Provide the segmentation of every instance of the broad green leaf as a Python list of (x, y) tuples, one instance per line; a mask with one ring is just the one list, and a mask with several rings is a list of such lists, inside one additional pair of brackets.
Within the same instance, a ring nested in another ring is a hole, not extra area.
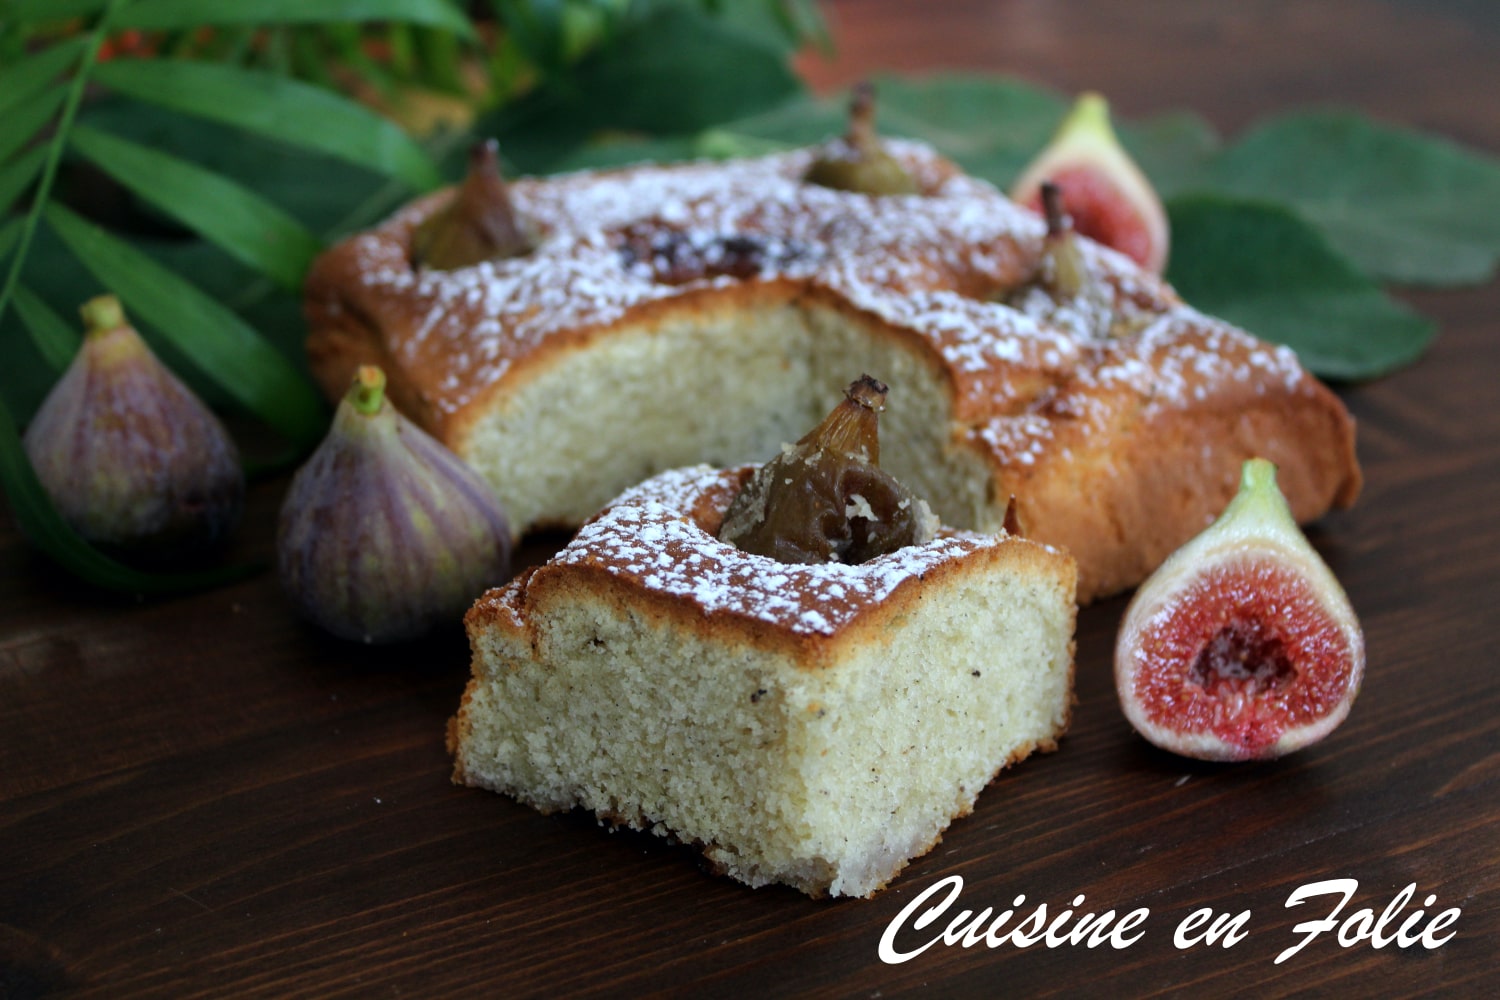
[(47, 148), (43, 144), (27, 152), (0, 166), (0, 214), (4, 214), (37, 177), (47, 157)]
[(827, 41), (827, 30), (813, 5), (792, 0), (777, 0), (773, 2), (745, 2), (722, 5), (717, 11), (718, 15), (738, 32), (791, 54), (806, 40)]
[(628, 137), (615, 138), (590, 144), (575, 151), (552, 165), (554, 173), (585, 169), (603, 169), (648, 162), (667, 163), (703, 157), (714, 157), (713, 153), (703, 152), (703, 142), (700, 138), (674, 137), (643, 139)]
[(87, 43), (87, 38), (76, 37), (49, 46), (0, 71), (0, 118), (9, 113), (12, 108), (30, 100), (43, 91), (79, 59)]
[(431, 25), (468, 38), (472, 36), (472, 26), (454, 5), (445, 0), (237, 0), (205, 3), (201, 0), (137, 0), (112, 18), (111, 27), (172, 30), (187, 30), (205, 26), (390, 21)]
[(611, 131), (683, 136), (773, 107), (802, 91), (780, 48), (739, 34), (723, 23), (689, 6), (673, 5), (627, 23), (608, 43), (578, 62), (566, 76), (476, 123), (476, 133), (498, 135), (507, 159), (523, 172), (545, 172), (575, 153), (595, 134)]
[(505, 34), (513, 38), (517, 48), (549, 75), (560, 71), (564, 63), (564, 7), (556, 0), (492, 0), (500, 23), (506, 26)]
[(1148, 178), (1160, 197), (1164, 199), (1197, 187), (1221, 147), (1221, 139), (1211, 125), (1195, 114), (1184, 112), (1171, 112), (1149, 118), (1114, 122), (1122, 144)]
[(67, 86), (58, 85), (5, 114), (0, 134), (0, 163), (4, 163), (8, 158), (26, 145), (58, 112), (67, 97)]
[(13, 301), (17, 314), (46, 362), (59, 373), (66, 369), (76, 353), (81, 342), (81, 334), (74, 328), (65, 323), (51, 308), (24, 285), (18, 285), (13, 292)]
[(1353, 112), (1321, 111), (1284, 115), (1258, 125), (1223, 153), (1210, 175), (1215, 190), (1288, 202), (1325, 233), (1334, 245), (1375, 276), (1393, 281), (1439, 285), (1483, 282), (1493, 275), (1500, 250), (1500, 162), (1437, 137), (1372, 121)]
[(692, 156), (710, 159), (724, 159), (770, 155), (787, 149), (787, 144), (734, 132), (724, 129), (709, 129), (694, 138)]
[(16, 423), (8, 407), (0, 399), (0, 482), (14, 515), (28, 538), (67, 570), (95, 585), (131, 594), (162, 595), (199, 590), (239, 580), (261, 570), (255, 566), (233, 566), (211, 571), (167, 574), (142, 572), (126, 566), (104, 555), (81, 538), (59, 515), (27, 458)]
[(594, 109), (595, 120), (621, 129), (684, 135), (770, 107), (802, 91), (802, 87), (780, 49), (743, 37), (720, 21), (687, 8), (668, 8), (657, 16), (626, 27), (592, 60), (579, 66), (573, 86)]
[(324, 89), (268, 73), (184, 60), (118, 60), (96, 66), (93, 77), (100, 83), (132, 97), (316, 151), (401, 179), (421, 190), (440, 184), (440, 176), (422, 149), (394, 123), (353, 102)]
[(322, 247), (320, 241), (280, 208), (241, 185), (189, 162), (84, 125), (77, 125), (71, 135), (73, 146), (131, 191), (250, 266), (256, 268), (290, 290), (299, 288), (307, 267)]
[[(708, 134), (736, 137), (722, 148), (732, 151), (738, 142), (747, 140), (764, 144), (764, 148), (788, 148), (813, 144), (843, 132), (847, 124), (847, 109), (845, 100), (800, 95), (779, 105), (756, 114), (717, 125), (708, 130)], [(877, 127), (889, 135), (886, 121), (881, 116)]]
[(104, 287), (118, 295), (132, 314), (152, 325), (200, 370), (251, 413), (296, 443), (310, 444), (319, 439), (326, 426), (323, 404), (307, 378), (282, 354), (238, 316), (188, 282), (130, 246), (55, 203), (47, 207), (45, 216), (52, 229)]
[(931, 144), (969, 172), (1004, 187), (1024, 168), (1051, 136), (1068, 106), (1067, 100), (1056, 93), (1013, 79), (963, 75), (944, 75), (915, 80), (895, 78), (877, 80), (878, 127), (889, 134), (909, 136)]
[(1303, 364), (1319, 376), (1342, 379), (1369, 379), (1415, 360), (1436, 333), (1431, 323), (1391, 298), (1335, 251), (1318, 231), (1281, 204), (1208, 195), (1184, 195), (1168, 201), (1173, 243), (1168, 277), (1185, 300), (1201, 310), (1234, 322), (1264, 339), (1294, 348)]

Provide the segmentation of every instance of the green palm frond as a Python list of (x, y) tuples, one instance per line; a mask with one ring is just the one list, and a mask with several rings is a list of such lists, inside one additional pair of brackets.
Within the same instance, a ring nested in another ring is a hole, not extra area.
[[(78, 119), (86, 95), (101, 88), (129, 99), (276, 138), (277, 142), (358, 163), (362, 169), (389, 177), (408, 191), (434, 187), (441, 179), (430, 155), (393, 123), (339, 93), (263, 70), (174, 58), (99, 60), (106, 39), (125, 28), (187, 33), (207, 27), (375, 20), (426, 25), (462, 39), (473, 38), (472, 24), (448, 0), (236, 0), (12, 0), (8, 32), (80, 18), (82, 24), (0, 67), (0, 285), (0, 322), (13, 313), (46, 368), (60, 372), (76, 351), (79, 335), (30, 284), (32, 253), (45, 230), (103, 287), (117, 293), (157, 342), (166, 344), (224, 397), (301, 449), (315, 443), (325, 429), (325, 406), (302, 368), (234, 311), (127, 240), (80, 215), (56, 198), (59, 170), (66, 156), (90, 164), (153, 209), (282, 288), (295, 291), (323, 242), (292, 215), (239, 180)], [(101, 585), (142, 592), (194, 587), (225, 578), (223, 574), (166, 576), (132, 571), (97, 553), (65, 526), (37, 483), (24, 456), (12, 408), (0, 399), (0, 479), (24, 531), (65, 566)], [(0, 364), (12, 363), (20, 342), (0, 343)]]
[[(35, 480), (20, 444), (18, 426), (36, 400), (16, 400), (67, 367), (80, 342), (70, 309), (103, 287), (119, 296), (151, 342), (194, 384), (273, 431), (298, 455), (314, 444), (326, 428), (326, 408), (295, 352), (296, 296), (307, 269), (328, 239), (373, 221), (402, 200), (441, 183), (440, 162), (466, 140), (458, 131), (419, 140), (366, 102), (389, 104), (413, 88), (459, 96), (474, 108), (520, 103), (514, 118), (534, 134), (532, 164), (595, 129), (659, 127), (634, 105), (684, 109), (683, 128), (697, 129), (705, 107), (730, 116), (784, 96), (796, 84), (783, 64), (792, 47), (828, 38), (814, 0), (767, 0), (731, 5), (711, 0), (0, 0), (0, 381), (0, 481), (25, 532), (63, 565), (96, 584), (140, 593), (199, 586), (221, 577), (139, 574), (104, 557), (66, 527)], [(744, 71), (733, 93), (660, 79), (678, 70), (702, 80), (723, 61), (700, 50), (704, 42), (726, 48)], [(85, 202), (103, 189), (145, 229), (127, 232)], [(612, 101), (589, 104), (589, 80)], [(240, 170), (234, 157), (254, 150), (260, 159)], [(283, 176), (291, 162), (319, 179)], [(710, 14), (724, 29), (693, 28)]]

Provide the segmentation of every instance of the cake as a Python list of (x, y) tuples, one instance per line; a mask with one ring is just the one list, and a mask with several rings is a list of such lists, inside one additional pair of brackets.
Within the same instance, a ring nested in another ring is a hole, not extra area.
[(1336, 397), (1300, 367), (1294, 355), (1186, 306), (1165, 282), (1104, 247), (1081, 240), (1083, 265), (1102, 295), (1061, 303), (1036, 288), (1047, 228), (1041, 220), (921, 144), (891, 140), (885, 146), (914, 178), (918, 194), (879, 196), (832, 189), (803, 180), (816, 154), (810, 149), (741, 160), (640, 167), (517, 181), (510, 194), (533, 244), (526, 254), (447, 271), (413, 264), (413, 233), (454, 196), (447, 190), (419, 199), (376, 228), (348, 239), (318, 259), (306, 284), (311, 368), (330, 394), (342, 392), (357, 364), (380, 364), (398, 405), (478, 470), (500, 497), (517, 532), (550, 525), (577, 526), (621, 490), (659, 471), (700, 462), (728, 466), (764, 457), (827, 409), (850, 371), (874, 370), (903, 389), (886, 414), (886, 466), (930, 502), (945, 524), (983, 532), (999, 531), (1010, 496), (1026, 536), (1070, 551), (1078, 560), (1081, 602), (1129, 588), (1212, 519), (1233, 494), (1241, 462), (1254, 455), (1272, 460), (1299, 522), (1352, 502), (1360, 486), (1352, 421)]
[(782, 882), (813, 895), (869, 896), (935, 843), (1001, 768), (1039, 750), (1052, 750), (1068, 723), (1072, 692), (1075, 564), (1064, 552), (1013, 535), (941, 530), (934, 539), (856, 564), (789, 565), (742, 551), (717, 537), (726, 510), (754, 469), (698, 466), (664, 473), (628, 491), (590, 521), (551, 560), (480, 598), (467, 617), (474, 672), (449, 733), (456, 782), (506, 793), (545, 812), (582, 807), (601, 819), (698, 845), (713, 868), (754, 886)]

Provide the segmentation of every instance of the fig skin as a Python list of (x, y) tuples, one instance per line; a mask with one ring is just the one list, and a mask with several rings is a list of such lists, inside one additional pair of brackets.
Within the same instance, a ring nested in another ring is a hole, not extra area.
[(24, 447), (38, 477), (62, 517), (84, 538), (114, 557), (136, 566), (167, 567), (201, 561), (218, 552), (240, 519), (246, 484), (237, 448), (223, 424), (154, 354), (126, 318), (118, 298), (105, 294), (80, 307), (87, 330), (77, 355), (43, 402), (23, 437)]
[(1365, 649), (1361, 627), (1342, 587), (1297, 526), (1275, 482), (1275, 465), (1258, 457), (1244, 463), (1240, 490), (1216, 522), (1173, 554), (1140, 588), (1124, 616), (1116, 647), (1115, 678), (1121, 706), (1129, 722), (1152, 744), (1183, 756), (1215, 762), (1278, 758), (1324, 738), (1345, 719), (1364, 679)]
[(337, 410), (327, 437), (295, 475), (281, 509), (277, 537), (277, 564), (282, 587), (303, 617), (336, 636), (367, 643), (394, 642), (417, 637), (444, 623), (456, 623), (478, 596), (509, 578), (511, 536), (507, 517), (487, 485), (456, 456), (397, 411), (384, 394), (385, 374), (375, 366), (362, 366)]
[(1107, 101), (1097, 93), (1081, 94), (1051, 140), (1022, 173), (1010, 190), (1011, 200), (1040, 212), (1042, 207), (1041, 184), (1051, 180), (1065, 191), (1066, 209), (1079, 233), (1123, 253), (1154, 274), (1163, 274), (1167, 262), (1170, 238), (1167, 214), (1153, 186), (1121, 146), (1111, 124)]
[(806, 182), (825, 187), (877, 196), (917, 194), (918, 186), (911, 174), (884, 148), (874, 127), (875, 104), (873, 85), (862, 81), (853, 88), (849, 112), (849, 127), (846, 136), (826, 142), (804, 176)]
[(498, 145), (493, 139), (476, 143), (469, 150), (467, 174), (447, 204), (418, 225), (413, 235), (413, 257), (416, 265), (439, 270), (455, 270), (488, 261), (523, 256), (533, 248), (534, 242), (516, 213), (508, 187), (499, 168)]

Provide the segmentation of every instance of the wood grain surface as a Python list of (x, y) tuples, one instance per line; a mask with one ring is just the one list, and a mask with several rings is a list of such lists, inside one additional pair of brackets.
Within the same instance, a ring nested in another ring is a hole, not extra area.
[[(467, 676), (467, 648), (457, 631), (413, 647), (373, 651), (324, 639), (295, 621), (270, 575), (195, 598), (141, 604), (86, 591), (45, 564), (0, 516), (0, 996), (509, 996), (598, 992), (703, 995), (1163, 995), (1487, 996), (1500, 980), (1500, 660), (1495, 623), (1500, 594), (1500, 283), (1476, 289), (1402, 294), (1442, 324), (1441, 337), (1420, 364), (1376, 382), (1338, 389), (1357, 417), (1367, 488), (1356, 508), (1324, 519), (1310, 534), (1346, 586), (1367, 630), (1369, 677), (1348, 722), (1326, 742), (1278, 763), (1250, 766), (1197, 765), (1154, 750), (1132, 733), (1116, 706), (1109, 666), (1123, 599), (1088, 608), (1080, 617), (1077, 718), (1060, 751), (1003, 774), (936, 848), (872, 901), (812, 901), (781, 887), (755, 890), (705, 874), (693, 853), (644, 834), (608, 831), (584, 815), (544, 817), (503, 797), (450, 785), (442, 734)], [(1230, 134), (1260, 115), (1312, 102), (1348, 105), (1500, 154), (1500, 7), (1482, 0), (1189, 3), (1050, 0), (930, 3), (850, 0), (831, 4), (843, 50), (837, 61), (801, 63), (814, 85), (831, 88), (875, 70), (979, 69), (1015, 73), (1063, 90), (1102, 89), (1127, 116), (1190, 107)], [(1019, 893), (1055, 913), (1083, 894), (1082, 911), (1150, 909), (1141, 939), (1128, 948), (937, 946), (898, 966), (876, 957), (882, 931), (916, 895), (955, 873), (966, 881), (958, 909), (1008, 908)], [(1280, 965), (1275, 957), (1299, 939), (1293, 925), (1327, 914), (1327, 900), (1284, 906), (1297, 886), (1337, 878), (1358, 879), (1353, 908), (1381, 910), (1409, 883), (1417, 889), (1405, 912), (1461, 908), (1453, 939), (1439, 948), (1343, 946), (1326, 934)], [(1196, 908), (1249, 916), (1238, 945), (1176, 948), (1173, 928)], [(268, 559), (283, 480), (254, 489), (239, 554)]]

